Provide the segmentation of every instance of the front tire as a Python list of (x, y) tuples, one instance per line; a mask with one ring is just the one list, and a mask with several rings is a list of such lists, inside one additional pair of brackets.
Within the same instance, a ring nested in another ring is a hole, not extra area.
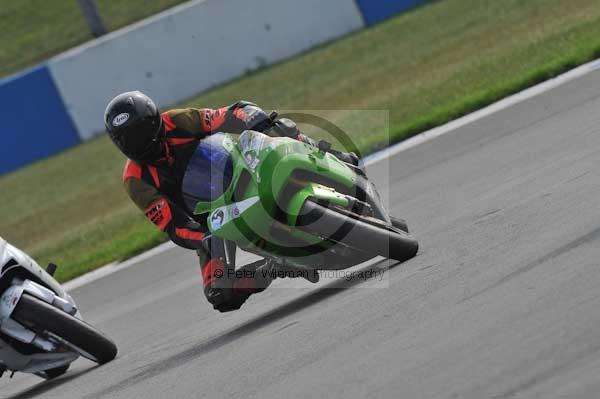
[(83, 356), (99, 364), (107, 363), (116, 357), (117, 349), (114, 343), (88, 324), (43, 301), (24, 293), (20, 299), (11, 316), (15, 320), (33, 331), (41, 334), (48, 332), (58, 336), (72, 346)]
[(343, 214), (312, 201), (306, 201), (302, 208), (301, 214), (298, 219), (297, 228), (318, 236), (324, 239), (341, 243), (369, 254), (382, 256), (402, 262), (415, 257), (418, 251), (418, 242), (404, 231), (401, 227), (397, 228), (377, 219), (367, 218), (357, 215)]

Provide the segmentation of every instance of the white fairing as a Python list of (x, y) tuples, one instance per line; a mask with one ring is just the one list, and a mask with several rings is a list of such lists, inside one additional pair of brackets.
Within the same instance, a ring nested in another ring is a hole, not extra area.
[[(8, 370), (32, 373), (39, 373), (46, 370), (66, 365), (74, 361), (80, 355), (71, 351), (67, 351), (63, 348), (58, 348), (56, 343), (37, 335), (11, 318), (11, 315), (23, 293), (33, 296), (79, 318), (80, 316), (75, 303), (70, 295), (66, 293), (53, 277), (42, 268), (29, 256), (0, 237), (0, 290), (0, 325), (0, 332), (4, 335), (0, 336), (0, 370), (4, 365)], [(27, 355), (20, 353), (5, 337), (26, 344), (32, 345), (44, 352)], [(31, 275), (24, 279), (13, 278), (14, 274), (10, 272), (22, 268)]]
[[(13, 267), (7, 267), (5, 270), (5, 265), (13, 258), (19, 266), (26, 269), (40, 280), (60, 297), (66, 299), (69, 297), (61, 286), (57, 283), (55, 279), (51, 276), (30, 257), (22, 251), (6, 242), (5, 240), (0, 237), (0, 279)], [(74, 301), (71, 298), (70, 301)]]

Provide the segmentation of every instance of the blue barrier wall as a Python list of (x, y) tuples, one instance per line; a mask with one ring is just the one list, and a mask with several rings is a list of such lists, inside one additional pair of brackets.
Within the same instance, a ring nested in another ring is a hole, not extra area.
[(395, 14), (405, 11), (411, 8), (424, 3), (429, 0), (356, 0), (367, 25), (372, 25), (383, 21), (384, 20), (389, 18)]
[(5, 173), (74, 145), (80, 141), (79, 137), (46, 65), (42, 65), (15, 76), (0, 80), (0, 120), (2, 120), (0, 149), (0, 174)]
[[(254, 0), (252, 5), (242, 0), (224, 2), (216, 0), (196, 0), (184, 4), (69, 51), (48, 61), (48, 65), (42, 65), (15, 76), (0, 80), (0, 115), (3, 125), (0, 159), (0, 175), (63, 150), (89, 138), (102, 129), (102, 113), (107, 102), (116, 92), (137, 89), (147, 90), (161, 105), (176, 103), (208, 87), (214, 86), (255, 68), (278, 61), (368, 25), (373, 25), (429, 0), (336, 0), (329, 2), (284, 0)], [(199, 57), (165, 66), (160, 63), (178, 58), (182, 54), (194, 54), (193, 49), (198, 48), (201, 55), (211, 44), (212, 64)], [(228, 17), (237, 15), (238, 21), (226, 37), (221, 32), (221, 21), (228, 19), (219, 16), (224, 13)], [(162, 57), (156, 57), (157, 40), (148, 40), (148, 32), (154, 29), (159, 37), (168, 43), (161, 47)], [(270, 43), (267, 47), (249, 48), (247, 43), (251, 38), (258, 43)], [(233, 48), (237, 57), (224, 64), (219, 61), (226, 58)], [(191, 77), (172, 67), (186, 65)], [(194, 35), (199, 26), (204, 30), (202, 36)], [(136, 48), (135, 58), (130, 57), (130, 48)], [(172, 43), (184, 46), (183, 50), (173, 47)], [(187, 41), (172, 37), (177, 33)], [(212, 29), (207, 28), (213, 21), (216, 26)], [(249, 17), (255, 25), (246, 24)], [(226, 54), (217, 53), (221, 48)], [(188, 82), (197, 82), (191, 87)], [(116, 70), (114, 76), (108, 74)]]

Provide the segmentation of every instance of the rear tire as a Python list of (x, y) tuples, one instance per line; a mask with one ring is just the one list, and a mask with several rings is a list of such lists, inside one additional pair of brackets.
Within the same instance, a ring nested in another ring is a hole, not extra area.
[(43, 301), (23, 293), (13, 312), (11, 317), (15, 320), (33, 331), (40, 333), (49, 332), (56, 335), (76, 348), (81, 355), (99, 364), (103, 364), (115, 359), (117, 352), (116, 345), (90, 325)]
[(391, 226), (380, 220), (371, 218), (363, 220), (361, 216), (357, 215), (352, 216), (343, 214), (311, 201), (306, 201), (298, 220), (297, 228), (325, 239), (344, 244), (369, 254), (382, 256), (403, 262), (414, 257), (418, 251), (418, 242), (401, 229)]

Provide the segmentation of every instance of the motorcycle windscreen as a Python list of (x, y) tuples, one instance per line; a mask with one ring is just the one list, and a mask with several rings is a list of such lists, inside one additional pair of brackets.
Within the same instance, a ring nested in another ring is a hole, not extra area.
[(183, 198), (187, 208), (193, 211), (199, 201), (209, 202), (221, 197), (231, 183), (233, 172), (233, 161), (230, 154), (223, 147), (224, 134), (214, 134), (202, 140), (196, 149), (188, 164), (184, 177), (182, 187)]

